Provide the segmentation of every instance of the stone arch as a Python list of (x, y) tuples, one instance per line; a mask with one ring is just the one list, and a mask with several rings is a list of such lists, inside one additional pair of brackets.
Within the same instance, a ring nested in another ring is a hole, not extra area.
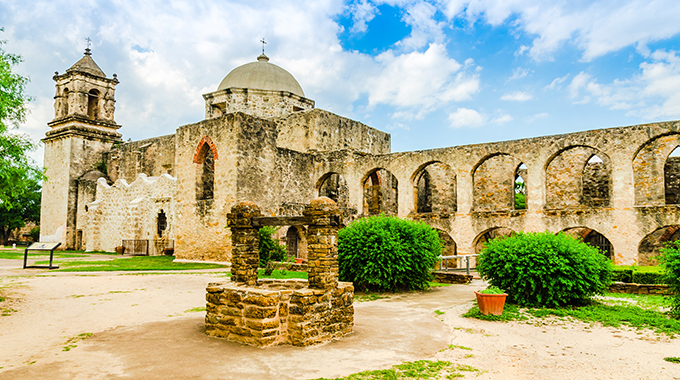
[(578, 145), (565, 148), (557, 152), (548, 160), (545, 168), (546, 182), (546, 199), (545, 208), (550, 209), (556, 209), (585, 206), (594, 207), (605, 207), (610, 205), (612, 187), (611, 170), (611, 163), (608, 156), (601, 151), (592, 147), (583, 145)]
[(334, 172), (330, 172), (323, 175), (316, 183), (316, 188), (318, 197), (326, 196), (338, 204), (339, 207), (347, 207), (349, 200), (349, 189), (347, 183), (341, 174)]
[(658, 263), (656, 258), (666, 243), (680, 240), (680, 225), (669, 225), (671, 226), (660, 227), (644, 237), (641, 241), (638, 247), (638, 257), (637, 264), (645, 266), (650, 265), (657, 265)]
[(672, 204), (680, 204), (680, 146), (676, 146), (667, 157), (664, 166), (664, 186), (665, 204), (669, 205)]
[(214, 181), (215, 161), (218, 157), (216, 148), (210, 137), (204, 136), (199, 143), (192, 161), (197, 164), (196, 171), (196, 200), (208, 200), (214, 198)]
[(91, 120), (95, 120), (99, 118), (100, 114), (100, 109), (99, 105), (100, 93), (97, 89), (93, 89), (88, 92), (87, 115)]
[(510, 236), (516, 232), (506, 227), (494, 227), (484, 231), (477, 235), (473, 242), (473, 246), (476, 254), (479, 254), (484, 247), (487, 242), (498, 238)]
[(599, 249), (605, 256), (611, 260), (614, 260), (614, 246), (603, 234), (591, 228), (579, 226), (580, 227), (571, 227), (564, 230), (561, 232), (579, 239), (588, 244)]
[(450, 213), (455, 212), (457, 208), (456, 195), (456, 176), (451, 170), (450, 166), (438, 161), (431, 161), (420, 166), (412, 176), (412, 180), (414, 188), (414, 209), (416, 213)]
[(515, 171), (514, 182), (514, 209), (519, 210), (526, 209), (527, 201), (527, 192), (526, 185), (528, 178), (528, 170), (525, 164), (521, 163)]
[(366, 215), (376, 215), (380, 214), (397, 215), (398, 211), (398, 182), (395, 176), (390, 172), (383, 168), (377, 168), (370, 171), (364, 177), (362, 183), (364, 191), (363, 213)]
[(297, 258), (307, 259), (307, 245), (306, 232), (303, 226), (290, 226), (286, 232), (286, 238), (287, 256)]
[[(454, 239), (450, 235), (450, 234), (443, 230), (435, 228), (435, 229), (439, 236), (442, 241), (442, 247), (441, 256), (457, 256), (457, 245)], [(452, 259), (448, 259), (444, 265), (448, 268), (456, 268), (458, 265), (458, 260)]]
[(522, 165), (522, 161), (506, 153), (496, 153), (482, 159), (474, 168), (472, 173), (473, 181), (473, 206), (475, 211), (505, 211), (515, 209), (515, 181), (517, 169)]
[(634, 176), (635, 205), (659, 206), (666, 204), (666, 186), (661, 186), (663, 177), (665, 182), (666, 163), (672, 152), (677, 148), (680, 143), (680, 134), (674, 133), (657, 136), (649, 140), (640, 146), (634, 157), (632, 164)]

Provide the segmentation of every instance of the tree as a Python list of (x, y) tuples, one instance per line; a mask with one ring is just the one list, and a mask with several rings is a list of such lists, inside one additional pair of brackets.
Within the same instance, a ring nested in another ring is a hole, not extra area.
[(24, 227), (27, 222), (33, 222), (38, 223), (40, 218), (41, 184), (41, 176), (39, 172), (35, 171), (29, 171), (27, 177), (22, 180), (23, 191), (16, 196), (11, 198), (11, 202), (4, 202), (0, 203), (0, 237), (3, 245), (8, 243), (9, 236), (14, 229)]
[(15, 132), (20, 123), (24, 122), (27, 110), (26, 105), (30, 99), (25, 93), (25, 89), (28, 79), (12, 72), (12, 68), (23, 60), (20, 56), (5, 52), (2, 46), (7, 42), (0, 39), (0, 229), (3, 241), (12, 229), (23, 226), (25, 222), (39, 219), (40, 183), (42, 179), (42, 172), (26, 154), (37, 146), (24, 134)]

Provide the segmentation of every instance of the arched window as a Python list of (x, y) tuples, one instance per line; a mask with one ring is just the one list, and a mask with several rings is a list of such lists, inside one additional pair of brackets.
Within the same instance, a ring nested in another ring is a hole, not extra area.
[(62, 100), (61, 105), (60, 116), (64, 117), (68, 115), (69, 111), (69, 94), (70, 92), (68, 88), (64, 88), (62, 95)]
[(582, 179), (582, 204), (588, 206), (599, 207), (608, 206), (610, 198), (610, 175), (606, 165), (598, 155), (592, 155), (584, 167)]
[(88, 96), (88, 109), (87, 114), (90, 119), (95, 120), (99, 118), (99, 91), (95, 89), (89, 91)]
[(527, 169), (526, 165), (523, 163), (517, 167), (515, 174), (514, 191), (514, 208), (517, 210), (526, 209), (526, 183)]
[(395, 176), (385, 169), (380, 168), (372, 170), (364, 181), (363, 185), (364, 191), (364, 213), (370, 215), (375, 215), (383, 213), (389, 215), (396, 215), (398, 212), (398, 182)]
[(162, 237), (165, 230), (166, 230), (167, 226), (167, 218), (164, 212), (164, 210), (161, 210), (157, 218), (157, 236)]
[(432, 194), (431, 177), (428, 171), (425, 168), (421, 173), (417, 181), (417, 205), (416, 212), (421, 213), (428, 213), (432, 212)]
[(198, 164), (196, 174), (196, 200), (204, 200), (213, 199), (214, 195), (214, 181), (215, 161), (217, 158), (217, 151), (213, 142), (208, 136), (204, 136), (199, 144), (193, 160), (194, 163)]
[(667, 204), (680, 204), (680, 147), (676, 147), (669, 155), (664, 166), (664, 180), (665, 202)]

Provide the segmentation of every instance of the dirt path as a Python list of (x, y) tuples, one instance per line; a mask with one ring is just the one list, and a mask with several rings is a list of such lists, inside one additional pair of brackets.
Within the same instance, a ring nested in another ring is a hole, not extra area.
[[(433, 291), (356, 304), (356, 327), (352, 335), (326, 345), (304, 348), (286, 346), (267, 349), (252, 348), (205, 336), (203, 332), (203, 312), (190, 311), (205, 306), (204, 289), (208, 282), (225, 280), (220, 273), (125, 275), (112, 273), (99, 275), (43, 274), (30, 277), (12, 277), (16, 270), (1, 271), (0, 286), (9, 286), (9, 296), (21, 299), (12, 306), (16, 311), (0, 319), (0, 379), (298, 379), (345, 376), (359, 371), (387, 368), (404, 360), (441, 359), (472, 366), (483, 371), (466, 373), (467, 378), (494, 379), (680, 379), (680, 365), (662, 361), (665, 356), (680, 356), (680, 340), (656, 339), (655, 335), (571, 323), (539, 326), (522, 323), (495, 323), (466, 319), (459, 316), (470, 307), (474, 290), (481, 288), (481, 283), (438, 288)], [(81, 341), (67, 341), (84, 333), (93, 334)], [(472, 349), (446, 349), (450, 343)]]

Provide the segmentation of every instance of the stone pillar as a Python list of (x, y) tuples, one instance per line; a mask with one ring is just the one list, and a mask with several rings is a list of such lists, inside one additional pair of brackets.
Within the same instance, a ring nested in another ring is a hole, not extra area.
[(241, 202), (232, 207), (231, 212), (227, 214), (227, 225), (230, 229), (232, 242), (231, 280), (235, 282), (251, 286), (257, 285), (258, 275), (257, 271), (259, 262), (259, 228), (252, 227), (252, 217), (261, 217), (262, 215), (258, 206), (251, 202)]
[(308, 249), (308, 282), (310, 288), (323, 289), (330, 289), (337, 288), (338, 284), (338, 253), (337, 249), (340, 212), (336, 203), (327, 197), (321, 197), (310, 202), (303, 213), (303, 215), (313, 218), (308, 227), (307, 237)]

